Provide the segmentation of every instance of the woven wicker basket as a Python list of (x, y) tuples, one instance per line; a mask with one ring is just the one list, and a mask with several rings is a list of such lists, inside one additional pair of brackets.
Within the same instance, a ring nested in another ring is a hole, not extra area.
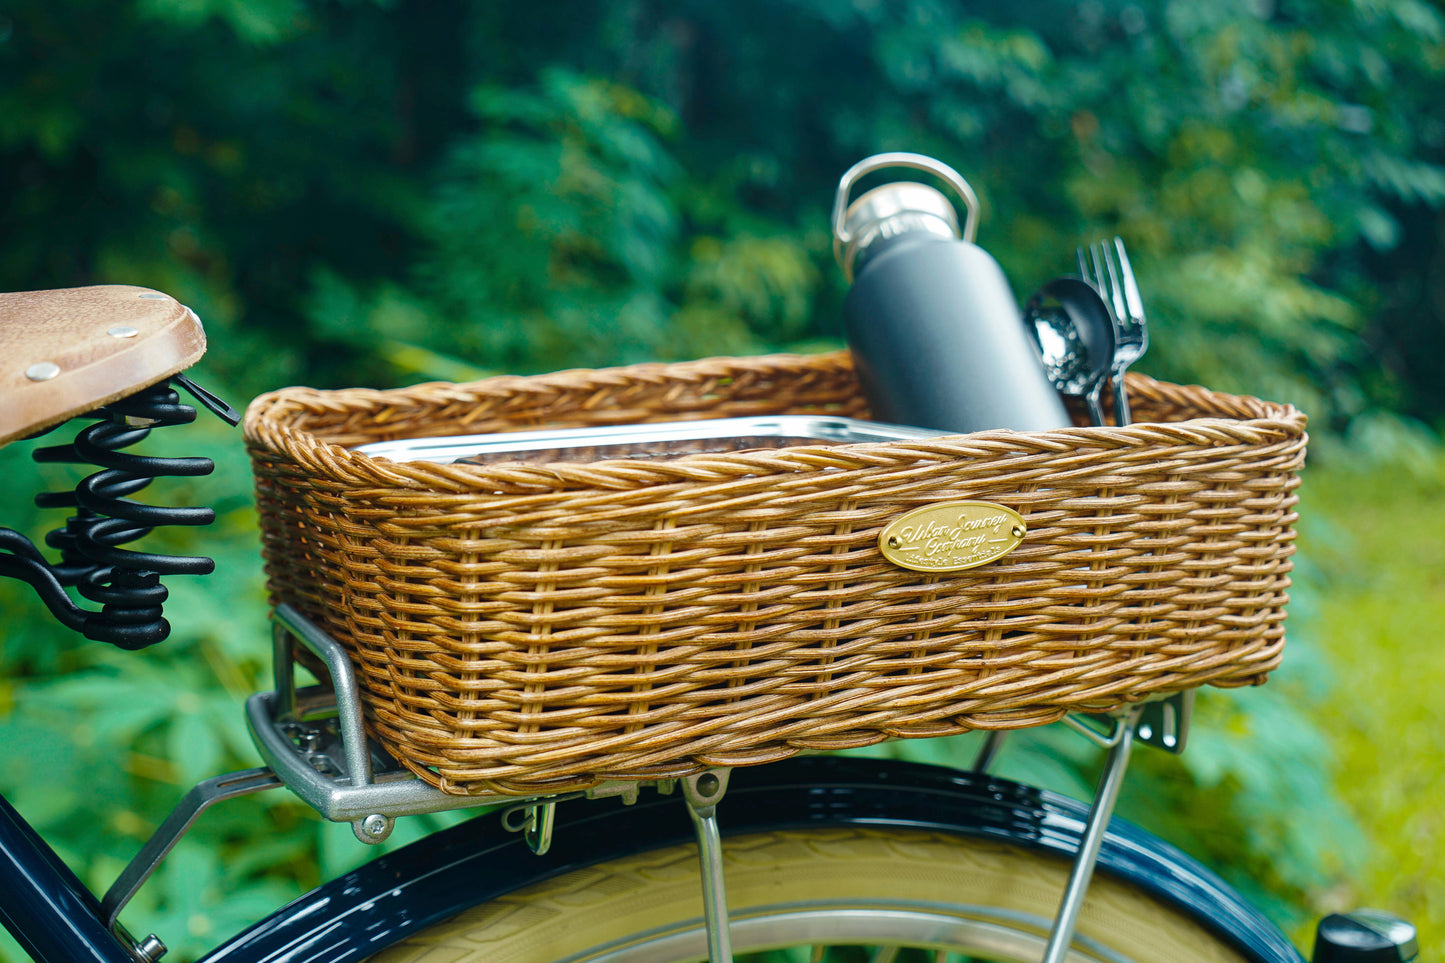
[[(1281, 659), (1298, 477), (1305, 453), (1305, 417), (1292, 407), (1129, 376), (1136, 425), (1029, 433), (995, 431), (910, 443), (810, 447), (656, 460), (488, 466), (397, 463), (348, 451), (348, 446), (405, 437), (780, 413), (867, 415), (846, 353), (643, 365), (387, 391), (287, 389), (257, 398), (246, 415), (272, 599), (298, 606), (345, 645), (358, 665), (371, 732), (417, 775), (448, 792), (530, 794), (586, 787), (604, 779), (650, 779), (780, 759), (803, 750), (859, 747), (888, 739), (1029, 726), (1207, 683), (1226, 687), (1262, 682)], [(974, 570), (925, 575), (890, 564), (876, 546), (882, 526), (916, 507), (959, 498), (995, 501), (1024, 515), (1029, 533), (1012, 553)]]

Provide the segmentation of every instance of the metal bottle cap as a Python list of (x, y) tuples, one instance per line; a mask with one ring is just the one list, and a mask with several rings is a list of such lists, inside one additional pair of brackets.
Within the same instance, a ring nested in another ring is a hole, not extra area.
[[(954, 170), (941, 162), (923, 155), (907, 153), (884, 153), (867, 158), (853, 166), (842, 177), (835, 200), (832, 221), (835, 257), (851, 282), (858, 254), (875, 241), (907, 231), (922, 229), (942, 236), (972, 242), (976, 233), (979, 208), (977, 197), (966, 181)], [(909, 182), (887, 184), (869, 191), (849, 205), (848, 200), (853, 184), (864, 175), (888, 167), (904, 167), (932, 174), (951, 187), (964, 204), (967, 214), (960, 228), (956, 207), (941, 193), (928, 185)]]
[(858, 255), (876, 241), (912, 231), (921, 230), (950, 239), (960, 238), (961, 232), (955, 207), (941, 192), (927, 185), (911, 182), (897, 182), (876, 187), (862, 195), (848, 207), (844, 220), (845, 233), (851, 239), (843, 244), (842, 265), (845, 274), (851, 279)]

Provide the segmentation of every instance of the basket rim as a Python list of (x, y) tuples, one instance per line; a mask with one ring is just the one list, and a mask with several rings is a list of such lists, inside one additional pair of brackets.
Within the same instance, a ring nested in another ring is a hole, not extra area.
[(1304, 434), (1308, 417), (1294, 405), (1216, 391), (1199, 385), (1179, 385), (1132, 372), (1125, 376), (1131, 393), (1196, 408), (1201, 400), (1240, 417), (1209, 416), (1164, 423), (1141, 422), (1123, 426), (1076, 426), (1040, 431), (997, 429), (912, 441), (794, 446), (744, 452), (684, 454), (645, 462), (625, 458), (584, 461), (457, 463), (400, 462), (356, 451), (296, 423), (317, 412), (385, 411), (399, 407), (443, 407), (518, 392), (534, 395), (576, 390), (579, 381), (616, 386), (647, 382), (687, 383), (727, 376), (728, 370), (773, 370), (782, 375), (801, 366), (848, 366), (846, 350), (818, 355), (776, 354), (747, 358), (719, 357), (678, 363), (652, 362), (606, 368), (579, 368), (539, 375), (499, 375), (467, 383), (429, 382), (393, 389), (286, 387), (257, 396), (246, 409), (242, 430), (252, 456), (281, 455), (330, 477), (362, 485), (472, 493), (489, 486), (499, 493), (577, 488), (631, 489), (678, 482), (718, 482), (750, 475), (771, 475), (968, 460), (1056, 453), (1061, 456), (1175, 445), (1212, 447), (1262, 444)]

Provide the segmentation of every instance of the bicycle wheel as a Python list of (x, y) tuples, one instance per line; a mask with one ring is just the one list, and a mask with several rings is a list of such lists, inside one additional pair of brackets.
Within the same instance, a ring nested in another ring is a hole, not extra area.
[[(811, 757), (735, 770), (719, 810), (735, 949), (844, 943), (852, 948), (826, 958), (831, 963), (889, 962), (887, 947), (913, 944), (892, 963), (913, 963), (951, 952), (989, 959), (1037, 959), (1087, 816), (1087, 806), (1032, 787), (937, 767), (874, 759)], [(356, 963), (366, 960), (460, 963), (472, 961), (701, 959), (700, 887), (692, 827), (681, 798), (646, 790), (633, 806), (611, 799), (560, 803), (553, 847), (540, 857), (503, 826), (500, 811), (482, 815), (379, 858), (314, 890), (216, 948), (203, 963)], [(1304, 963), (1287, 938), (1214, 874), (1175, 848), (1116, 818), (1106, 833), (1074, 961), (1248, 960), (1252, 963)], [(814, 960), (810, 949), (794, 959)]]
[[(762, 833), (727, 840), (724, 849), (733, 949), (738, 956), (801, 947), (804, 960), (988, 959), (1023, 963), (1040, 959), (1069, 868), (1066, 861), (999, 843), (913, 831), (844, 827)], [(498, 898), (425, 931), (372, 958), (377, 963), (677, 963), (707, 959), (695, 848), (675, 846), (599, 864)], [(1194, 921), (1124, 883), (1105, 877), (1095, 880), (1083, 909), (1072, 962), (1167, 961), (1182, 963), (1233, 963), (1244, 959)]]

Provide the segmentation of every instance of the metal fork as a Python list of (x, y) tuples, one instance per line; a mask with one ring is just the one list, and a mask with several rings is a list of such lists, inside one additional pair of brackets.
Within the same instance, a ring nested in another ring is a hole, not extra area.
[(1148, 344), (1147, 321), (1140, 292), (1122, 240), (1116, 236), (1111, 243), (1101, 241), (1087, 248), (1079, 247), (1077, 253), (1081, 276), (1092, 284), (1111, 307), (1115, 331), (1115, 352), (1111, 368), (1115, 402), (1116, 424), (1123, 425), (1132, 422), (1124, 380), (1125, 371), (1146, 352)]

